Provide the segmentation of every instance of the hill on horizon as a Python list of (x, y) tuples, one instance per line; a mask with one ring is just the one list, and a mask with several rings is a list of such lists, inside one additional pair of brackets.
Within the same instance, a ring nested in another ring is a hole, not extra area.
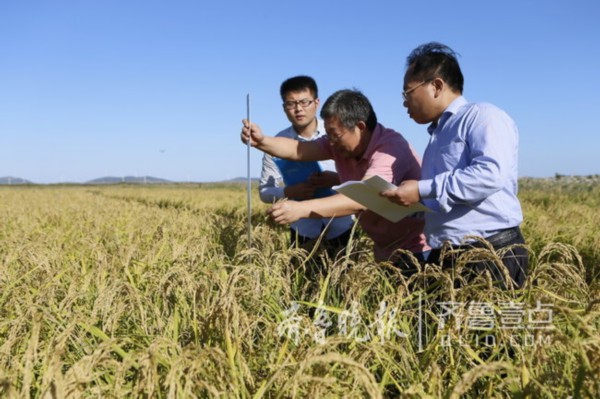
[(107, 177), (102, 177), (85, 182), (84, 184), (122, 184), (120, 183), (129, 184), (154, 184), (169, 183), (173, 183), (172, 181), (151, 176), (125, 176), (121, 177), (111, 176), (105, 176)]
[(32, 182), (22, 178), (10, 176), (6, 176), (4, 177), (0, 177), (0, 185), (16, 185), (33, 184)]
[[(240, 183), (247, 182), (247, 177), (236, 177), (231, 179), (225, 180), (223, 180), (223, 182), (227, 182)], [(251, 181), (253, 182), (257, 182), (261, 179), (258, 177), (251, 177)]]
[[(166, 184), (189, 183), (245, 183), (248, 179), (245, 177), (237, 177), (230, 179), (203, 182), (187, 181), (176, 181), (150, 176), (106, 176), (82, 182), (64, 182), (36, 183), (23, 178), (11, 176), (0, 177), (0, 185), (78, 185), (99, 185), (122, 184)], [(252, 177), (251, 179), (253, 183), (259, 181), (259, 177)]]

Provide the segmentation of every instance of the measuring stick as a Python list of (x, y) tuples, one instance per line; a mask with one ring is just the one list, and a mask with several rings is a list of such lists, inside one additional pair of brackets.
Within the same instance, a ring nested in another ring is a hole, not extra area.
[[(252, 214), (251, 205), (251, 183), (250, 160), (251, 136), (247, 144), (247, 208), (248, 217), (247, 224), (247, 230), (248, 248), (250, 249), (252, 245), (252, 225), (251, 218)], [(247, 94), (246, 100), (247, 112), (246, 119), (250, 125), (250, 94)]]

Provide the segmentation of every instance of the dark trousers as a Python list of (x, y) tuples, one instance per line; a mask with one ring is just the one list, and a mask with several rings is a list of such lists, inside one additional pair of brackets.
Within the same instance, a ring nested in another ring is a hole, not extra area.
[[(351, 236), (352, 231), (349, 229), (342, 234), (332, 239), (326, 240), (324, 237), (320, 244), (326, 251), (330, 259), (335, 260), (337, 256), (340, 252), (345, 250)], [(290, 243), (291, 247), (298, 247), (307, 249), (309, 251), (312, 249), (312, 245), (316, 244), (317, 239), (299, 235), (294, 229), (290, 229)]]
[[(525, 241), (519, 227), (506, 229), (485, 239), (501, 257), (501, 261), (506, 268), (513, 284), (518, 288), (522, 287), (526, 278), (528, 267), (528, 250), (524, 247)], [(475, 248), (483, 248), (486, 246), (484, 242), (476, 241), (475, 242), (458, 246), (452, 246), (450, 251), (441, 259), (442, 253), (442, 249), (433, 249), (426, 262), (430, 263), (441, 264), (443, 269), (452, 269), (456, 266), (456, 262), (463, 252)], [(482, 273), (486, 270), (490, 272), (493, 280), (499, 283), (502, 288), (507, 289), (505, 275), (495, 262), (488, 260), (482, 261), (469, 261), (465, 266), (468, 272), (467, 279), (471, 278)]]
[(397, 268), (398, 268), (403, 276), (407, 278), (418, 272), (418, 266), (420, 265), (415, 264), (415, 259), (422, 267), (428, 258), (430, 252), (428, 250), (427, 252), (413, 253), (410, 255), (404, 252), (398, 254), (398, 256), (393, 264)]
[[(322, 239), (319, 250), (326, 251), (328, 258), (335, 261), (340, 254), (343, 254), (351, 236), (352, 231), (350, 229), (339, 236), (329, 240)], [(314, 257), (308, 262), (304, 263), (304, 267), (303, 274), (307, 281), (318, 282), (321, 276), (325, 275), (329, 270), (329, 265), (320, 261), (318, 257)], [(296, 234), (296, 230), (290, 229), (290, 241), (292, 248), (302, 248), (310, 252), (314, 249), (314, 244), (315, 246), (319, 238), (310, 238)], [(298, 266), (297, 260), (292, 260), (292, 263)]]

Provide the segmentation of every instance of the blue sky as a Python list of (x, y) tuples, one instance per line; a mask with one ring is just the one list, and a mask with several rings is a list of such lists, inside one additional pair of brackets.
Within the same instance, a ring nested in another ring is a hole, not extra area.
[[(86, 181), (100, 176), (149, 175), (175, 180), (214, 181), (246, 175), (246, 149), (239, 139), (240, 122), (246, 113), (246, 93), (252, 94), (252, 117), (266, 132), (275, 133), (288, 125), (278, 93), (280, 82), (291, 76), (308, 73), (318, 80), (321, 100), (340, 88), (359, 88), (371, 99), (380, 122), (401, 132), (422, 155), (427, 142), (426, 127), (410, 120), (402, 106), (401, 91), (406, 56), (415, 46), (435, 39), (457, 50), (465, 78), (465, 96), (471, 101), (489, 101), (508, 111), (520, 129), (520, 176), (546, 177), (556, 174), (600, 174), (600, 135), (597, 126), (600, 85), (600, 2), (596, 0), (548, 1), (507, 0), (499, 1), (430, 1), (426, 2), (331, 0), (292, 2), (275, 1), (33, 0), (18, 1), (0, 0), (0, 176), (17, 176), (39, 183)], [(251, 174), (258, 177), (262, 154), (252, 149)]]

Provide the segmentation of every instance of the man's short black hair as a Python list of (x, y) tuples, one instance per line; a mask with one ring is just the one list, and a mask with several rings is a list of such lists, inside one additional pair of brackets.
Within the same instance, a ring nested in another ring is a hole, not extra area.
[(292, 77), (286, 80), (281, 84), (280, 91), (281, 98), (285, 101), (285, 97), (287, 93), (291, 92), (295, 92), (302, 91), (308, 89), (311, 93), (315, 99), (318, 98), (318, 90), (316, 82), (312, 77), (303, 75)]
[(464, 78), (457, 60), (457, 54), (449, 47), (443, 44), (436, 42), (430, 42), (419, 46), (412, 51), (407, 58), (406, 65), (413, 77), (422, 80), (430, 79), (438, 77), (442, 79), (456, 92), (462, 94), (464, 83)]

